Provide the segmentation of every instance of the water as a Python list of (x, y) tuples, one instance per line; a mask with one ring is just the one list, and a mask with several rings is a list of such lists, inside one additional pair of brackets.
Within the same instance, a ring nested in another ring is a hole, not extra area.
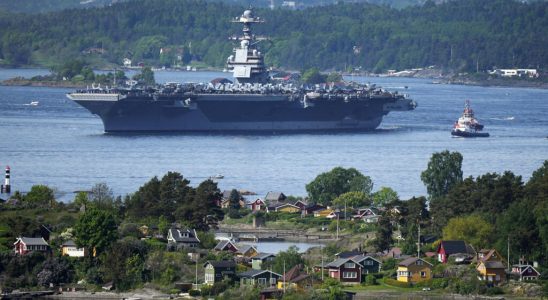
[[(72, 200), (74, 191), (88, 189), (98, 182), (105, 182), (118, 194), (124, 195), (135, 191), (153, 176), (161, 176), (170, 170), (180, 172), (195, 185), (212, 175), (222, 174), (226, 177), (218, 181), (221, 189), (239, 188), (253, 191), (263, 196), (269, 191), (281, 191), (288, 195), (306, 196), (305, 185), (319, 174), (337, 166), (354, 167), (372, 178), (377, 189), (384, 185), (395, 189), (403, 199), (426, 194), (420, 176), (433, 152), (447, 150), (458, 151), (464, 155), (463, 170), (465, 176), (476, 176), (491, 172), (510, 170), (526, 179), (548, 158), (548, 90), (524, 88), (494, 88), (431, 84), (431, 80), (402, 78), (376, 78), (354, 77), (357, 81), (376, 83), (390, 89), (410, 94), (420, 105), (414, 112), (394, 112), (385, 117), (380, 129), (369, 133), (263, 135), (188, 135), (182, 134), (104, 135), (101, 120), (65, 97), (72, 89), (0, 86), (0, 166), (10, 165), (12, 169), (12, 190), (28, 191), (34, 184), (46, 184), (57, 189), (63, 200)], [(449, 133), (453, 123), (461, 114), (465, 99), (470, 99), (477, 116), (492, 137), (472, 139), (452, 138)], [(161, 71), (156, 73), (157, 81), (203, 81), (231, 75), (218, 72), (180, 72)], [(29, 76), (48, 73), (46, 70), (0, 70), (0, 79), (20, 75)], [(39, 101), (39, 106), (29, 106), (30, 101)]]

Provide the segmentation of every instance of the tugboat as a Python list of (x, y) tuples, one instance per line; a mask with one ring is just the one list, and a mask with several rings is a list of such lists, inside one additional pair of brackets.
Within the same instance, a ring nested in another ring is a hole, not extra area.
[(489, 137), (489, 133), (485, 132), (480, 132), (484, 129), (484, 125), (480, 124), (474, 116), (474, 113), (470, 106), (469, 100), (465, 100), (465, 107), (462, 116), (456, 121), (450, 135), (461, 137)]

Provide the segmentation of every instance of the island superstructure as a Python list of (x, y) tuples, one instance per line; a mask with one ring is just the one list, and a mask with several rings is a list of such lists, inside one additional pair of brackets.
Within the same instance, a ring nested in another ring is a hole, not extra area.
[(270, 80), (264, 61), (264, 55), (259, 51), (258, 42), (264, 38), (253, 35), (252, 25), (263, 23), (262, 19), (254, 16), (252, 10), (248, 8), (243, 14), (231, 21), (243, 25), (243, 35), (231, 38), (239, 43), (227, 60), (227, 68), (232, 71), (235, 82), (231, 83), (169, 84), (153, 87), (102, 88), (94, 87), (67, 94), (68, 98), (78, 103), (102, 119), (105, 132), (144, 132), (151, 131), (214, 132), (246, 131), (257, 132), (328, 131), (362, 131), (375, 129), (381, 123), (383, 116), (392, 111), (407, 111), (416, 108), (416, 103), (403, 94), (388, 91), (373, 85), (363, 85), (355, 83), (310, 85), (291, 83), (281, 83)]

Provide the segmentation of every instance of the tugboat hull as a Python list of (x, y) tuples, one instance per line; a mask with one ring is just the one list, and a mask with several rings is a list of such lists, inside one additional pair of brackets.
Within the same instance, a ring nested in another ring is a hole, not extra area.
[(451, 133), (452, 136), (465, 137), (489, 137), (489, 133), (485, 132), (471, 132), (456, 130), (451, 131)]

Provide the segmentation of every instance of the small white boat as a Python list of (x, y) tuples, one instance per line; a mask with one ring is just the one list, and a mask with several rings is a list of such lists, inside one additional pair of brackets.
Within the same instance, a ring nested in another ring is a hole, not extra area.
[(210, 179), (223, 179), (224, 177), (225, 176), (221, 174), (217, 174), (212, 176), (211, 175)]
[(39, 101), (32, 101), (29, 103), (23, 105), (27, 106), (37, 106), (39, 105)]

